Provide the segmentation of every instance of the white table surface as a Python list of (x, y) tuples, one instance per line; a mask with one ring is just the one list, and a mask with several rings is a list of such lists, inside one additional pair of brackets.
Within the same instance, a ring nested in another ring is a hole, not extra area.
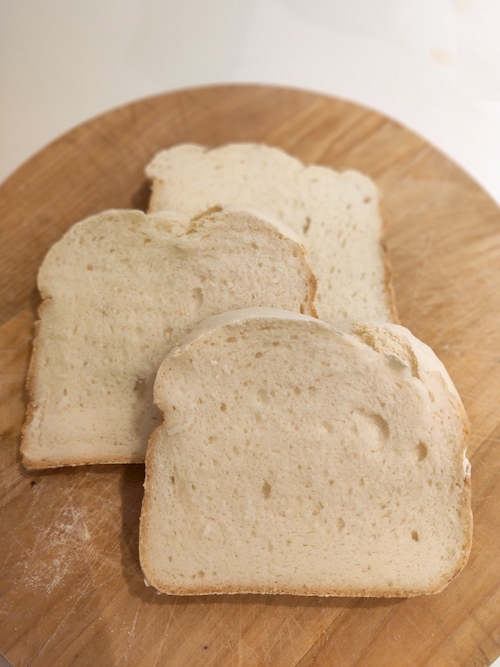
[(217, 83), (267, 83), (308, 89), (358, 102), (385, 113), (426, 138), (464, 168), (500, 203), (500, 40), (496, 39), (500, 22), (499, 0), (90, 0), (0, 0), (0, 182), (51, 140), (84, 121), (114, 107), (142, 97), (186, 87)]

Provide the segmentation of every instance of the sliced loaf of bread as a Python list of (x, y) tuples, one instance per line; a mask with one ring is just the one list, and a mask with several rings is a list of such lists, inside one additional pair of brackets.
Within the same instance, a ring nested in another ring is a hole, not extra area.
[(43, 299), (28, 379), (31, 397), (21, 448), (24, 464), (30, 468), (97, 463), (143, 462), (148, 438), (161, 415), (153, 403), (153, 383), (158, 367), (171, 346), (207, 316), (250, 305), (281, 307), (314, 315), (315, 280), (307, 263), (304, 247), (279, 231), (273, 224), (244, 211), (216, 211), (191, 222), (182, 215), (166, 212), (148, 215), (135, 211), (109, 211), (75, 224), (49, 251), (39, 271), (38, 285)]
[(398, 321), (392, 293), (390, 272), (382, 243), (383, 224), (379, 209), (379, 196), (375, 184), (367, 177), (355, 171), (338, 172), (323, 166), (305, 166), (297, 159), (276, 148), (255, 144), (232, 144), (210, 150), (198, 145), (184, 144), (159, 152), (145, 169), (152, 184), (150, 211), (169, 209), (181, 211), (191, 218), (215, 205), (251, 208), (283, 221), (303, 240), (309, 252), (311, 267), (318, 281), (317, 308), (319, 318), (332, 324), (353, 319), (367, 320)]
[(155, 382), (155, 401), (165, 418), (152, 437), (147, 451), (145, 493), (140, 526), (140, 560), (147, 583), (168, 594), (274, 593), (353, 596), (410, 596), (441, 591), (466, 563), (471, 545), (470, 468), (465, 453), (468, 424), (462, 403), (446, 371), (432, 351), (401, 326), (392, 324), (358, 324), (348, 334), (313, 318), (258, 307), (210, 318), (172, 349), (161, 366)]

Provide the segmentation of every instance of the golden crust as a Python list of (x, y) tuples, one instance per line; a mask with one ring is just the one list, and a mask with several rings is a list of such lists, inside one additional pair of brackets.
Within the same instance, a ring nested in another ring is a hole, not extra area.
[(395, 293), (393, 283), (393, 273), (385, 237), (388, 225), (385, 213), (383, 199), (379, 193), (379, 202), (378, 206), (379, 210), (379, 214), (382, 224), (380, 244), (382, 252), (382, 258), (384, 269), (384, 281), (386, 298), (388, 307), (391, 314), (392, 321), (397, 324), (400, 324), (400, 320), (397, 308)]

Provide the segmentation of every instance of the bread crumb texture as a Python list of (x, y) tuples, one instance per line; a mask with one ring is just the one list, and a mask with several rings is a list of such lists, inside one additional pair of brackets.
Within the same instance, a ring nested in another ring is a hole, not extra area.
[(108, 211), (74, 225), (48, 253), (40, 269), (38, 281), (43, 300), (29, 375), (31, 400), (23, 435), (22, 453), (25, 465), (32, 468), (82, 464), (143, 461), (148, 438), (161, 416), (153, 401), (153, 382), (159, 366), (169, 349), (200, 321), (213, 314), (247, 306), (273, 306), (314, 315), (315, 280), (308, 265), (304, 247), (278, 231), (273, 224), (250, 213), (217, 210), (194, 221), (169, 211), (148, 215), (135, 211)]
[(341, 173), (324, 166), (305, 166), (299, 160), (276, 148), (259, 144), (231, 144), (209, 150), (200, 145), (184, 144), (159, 152), (146, 168), (146, 174), (152, 183), (151, 211), (171, 209), (181, 211), (191, 218), (216, 205), (250, 208), (262, 212), (287, 225), (305, 243), (310, 255), (311, 267), (318, 281), (317, 309), (320, 319), (332, 323), (354, 319), (392, 321), (396, 316), (387, 258), (380, 242), (383, 234), (383, 223), (379, 208), (379, 193), (372, 180), (359, 172), (349, 170)]
[(170, 353), (158, 371), (154, 397), (166, 420), (152, 436), (147, 455), (145, 493), (140, 534), (141, 563), (147, 581), (163, 592), (178, 594), (254, 592), (363, 596), (407, 596), (440, 591), (464, 565), (469, 553), (471, 528), (469, 468), (465, 455), (467, 423), (458, 394), (434, 353), (398, 325), (363, 324), (347, 334), (310, 318), (253, 309), (214, 319), (194, 333)]

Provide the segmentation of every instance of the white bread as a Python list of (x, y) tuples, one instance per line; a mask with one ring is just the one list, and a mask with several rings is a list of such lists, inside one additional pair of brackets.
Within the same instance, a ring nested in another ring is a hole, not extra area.
[(287, 224), (304, 242), (309, 252), (311, 267), (318, 281), (316, 305), (319, 319), (336, 324), (354, 319), (365, 320), (398, 321), (393, 297), (389, 267), (381, 241), (383, 224), (379, 209), (379, 196), (375, 184), (367, 177), (355, 171), (338, 172), (323, 166), (305, 166), (298, 160), (276, 148), (255, 144), (232, 144), (210, 150), (198, 145), (184, 144), (158, 153), (146, 168), (146, 174), (152, 183), (150, 211), (168, 209), (179, 210), (191, 218), (215, 205), (250, 208), (264, 213)]
[(109, 211), (75, 224), (49, 251), (39, 271), (38, 286), (43, 298), (28, 383), (31, 396), (21, 449), (25, 467), (35, 468), (94, 463), (143, 462), (148, 439), (161, 415), (153, 403), (153, 382), (159, 366), (170, 347), (207, 316), (248, 305), (278, 306), (314, 315), (315, 280), (306, 261), (305, 248), (278, 231), (274, 225), (247, 212), (217, 211), (192, 222), (177, 213), (144, 214), (137, 211)]
[(140, 559), (146, 582), (168, 594), (279, 593), (328, 596), (410, 596), (441, 591), (466, 563), (471, 545), (470, 467), (465, 455), (468, 425), (462, 403), (446, 371), (433, 352), (402, 327), (392, 324), (358, 324), (347, 334), (313, 318), (258, 307), (210, 318), (172, 349), (161, 366), (155, 384), (155, 401), (164, 415), (164, 423), (154, 432), (147, 451), (145, 491), (140, 528)]

